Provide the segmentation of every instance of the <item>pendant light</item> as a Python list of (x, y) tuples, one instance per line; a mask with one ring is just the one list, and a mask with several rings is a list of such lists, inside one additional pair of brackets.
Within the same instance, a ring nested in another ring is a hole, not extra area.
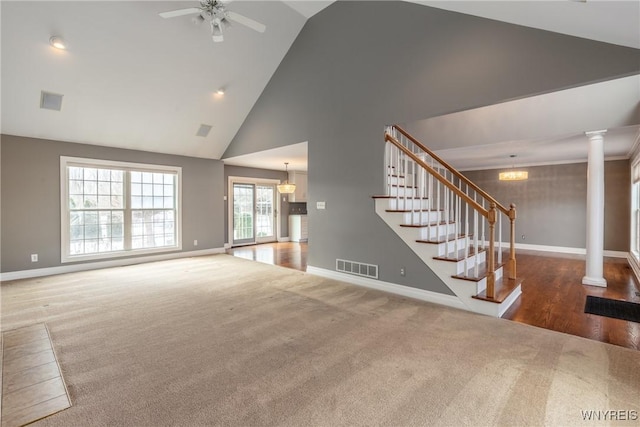
[[(513, 181), (528, 180), (528, 171), (519, 170), (515, 170), (512, 164), (512, 169), (508, 171), (502, 172), (499, 173), (499, 181)], [(517, 156), (513, 154), (509, 157), (513, 159)]]
[[(288, 179), (282, 184), (277, 185), (277, 190), (278, 188), (279, 193), (287, 194), (291, 194), (295, 192), (296, 185), (292, 183), (288, 183)], [(285, 162), (285, 170), (288, 174), (288, 162)]]

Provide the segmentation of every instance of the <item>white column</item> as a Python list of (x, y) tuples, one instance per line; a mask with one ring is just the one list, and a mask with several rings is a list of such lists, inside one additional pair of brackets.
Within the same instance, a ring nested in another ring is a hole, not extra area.
[(582, 284), (606, 287), (607, 283), (603, 276), (604, 210), (604, 137), (605, 130), (584, 133), (589, 138), (588, 161), (587, 203), (586, 258), (586, 274), (582, 280)]

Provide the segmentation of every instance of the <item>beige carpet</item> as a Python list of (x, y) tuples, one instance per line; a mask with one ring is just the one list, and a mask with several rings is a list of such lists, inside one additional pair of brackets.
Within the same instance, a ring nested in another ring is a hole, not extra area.
[[(2, 290), (2, 330), (40, 322), (47, 322), (74, 407), (36, 423), (47, 426), (267, 425), (316, 426), (355, 425), (604, 425), (608, 422), (583, 421), (583, 411), (625, 411), (631, 417), (640, 411), (640, 352), (541, 329), (385, 294), (290, 270), (223, 255), (218, 255), (3, 283)], [(638, 419), (613, 424), (639, 425)]]

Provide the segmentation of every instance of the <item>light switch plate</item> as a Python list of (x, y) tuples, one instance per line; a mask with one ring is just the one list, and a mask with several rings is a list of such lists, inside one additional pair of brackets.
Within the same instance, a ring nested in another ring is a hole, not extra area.
[(318, 201), (316, 204), (317, 209), (322, 209), (323, 211), (326, 207), (326, 202), (322, 201)]

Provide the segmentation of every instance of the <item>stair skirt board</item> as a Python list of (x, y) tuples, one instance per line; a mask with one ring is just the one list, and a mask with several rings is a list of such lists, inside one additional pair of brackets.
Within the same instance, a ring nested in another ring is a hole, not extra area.
[(437, 304), (444, 305), (450, 307), (469, 311), (470, 309), (461, 302), (459, 298), (453, 295), (448, 295), (388, 282), (362, 277), (352, 275), (309, 265), (306, 272), (313, 275), (340, 281), (393, 294)]
[[(389, 199), (375, 199), (375, 206), (376, 212), (385, 222), (412, 250), (454, 293), (467, 310), (495, 317), (501, 317), (506, 311), (517, 299), (521, 293), (521, 285), (517, 286), (513, 291), (503, 302), (499, 303), (472, 298), (486, 289), (486, 278), (473, 282), (452, 277), (464, 271), (464, 261), (452, 262), (433, 259), (440, 256), (465, 248), (465, 240), (461, 239), (456, 248), (455, 243), (451, 242), (444, 244), (424, 244), (416, 241), (421, 235), (417, 228), (407, 227), (402, 227), (406, 219), (403, 214), (385, 211), (389, 208)], [(503, 267), (496, 268), (495, 275), (496, 280), (502, 277)], [(478, 256), (484, 258), (484, 251)]]

